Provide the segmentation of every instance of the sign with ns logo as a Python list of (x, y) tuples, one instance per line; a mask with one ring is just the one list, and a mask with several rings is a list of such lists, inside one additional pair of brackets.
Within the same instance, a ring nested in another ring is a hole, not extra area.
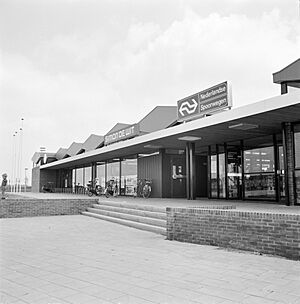
[(178, 121), (180, 122), (195, 119), (209, 115), (214, 114), (221, 111), (230, 109), (232, 106), (231, 87), (226, 80), (225, 82), (224, 82), (202, 91), (180, 100), (177, 103), (177, 113)]
[(178, 111), (177, 110), (178, 120), (185, 120), (185, 119), (199, 114), (199, 107), (198, 94), (195, 94), (191, 96), (178, 101), (177, 107)]

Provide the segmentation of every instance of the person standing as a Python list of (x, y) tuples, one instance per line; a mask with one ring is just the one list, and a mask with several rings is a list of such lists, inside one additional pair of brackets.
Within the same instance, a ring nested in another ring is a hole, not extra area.
[(2, 199), (5, 199), (5, 194), (7, 183), (7, 174), (5, 173), (3, 174), (2, 175), (2, 181), (1, 185)]

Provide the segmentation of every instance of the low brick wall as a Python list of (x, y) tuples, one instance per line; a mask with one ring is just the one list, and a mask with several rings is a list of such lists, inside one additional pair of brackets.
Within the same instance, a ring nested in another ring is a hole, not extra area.
[(83, 211), (90, 207), (99, 201), (96, 199), (8, 199), (0, 201), (0, 218), (7, 218), (28, 217), (41, 216), (64, 215), (72, 215), (79, 214)]
[(296, 260), (300, 260), (300, 215), (292, 214), (261, 213), (257, 212), (250, 212), (231, 210), (226, 210), (221, 207), (217, 209), (207, 208), (167, 208), (167, 239), (193, 243), (245, 250), (261, 253), (281, 256)]

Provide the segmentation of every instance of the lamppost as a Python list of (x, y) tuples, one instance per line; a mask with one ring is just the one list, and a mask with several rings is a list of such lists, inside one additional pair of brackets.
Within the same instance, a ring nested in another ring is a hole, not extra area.
[(15, 130), (13, 137), (13, 170), (12, 174), (13, 186), (13, 192), (17, 192), (17, 173), (18, 169), (17, 156), (17, 136), (18, 132), (16, 131)]
[(23, 137), (23, 126), (24, 118), (21, 118), (20, 136), (19, 153), (19, 166), (18, 170), (19, 182), (19, 187), (18, 192), (22, 192), (21, 180), (22, 164), (22, 153)]
[(11, 167), (10, 182), (10, 186), (11, 190), (9, 191), (14, 192), (14, 178), (15, 162), (15, 157), (14, 159), (15, 151), (15, 136), (16, 136), (14, 132), (12, 142), (12, 162)]

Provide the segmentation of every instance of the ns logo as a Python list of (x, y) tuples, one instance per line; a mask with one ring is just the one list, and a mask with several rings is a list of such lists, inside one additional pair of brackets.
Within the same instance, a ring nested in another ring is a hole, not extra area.
[(182, 116), (194, 114), (196, 111), (198, 106), (198, 102), (193, 98), (192, 99), (182, 102), (179, 108), (179, 112)]

